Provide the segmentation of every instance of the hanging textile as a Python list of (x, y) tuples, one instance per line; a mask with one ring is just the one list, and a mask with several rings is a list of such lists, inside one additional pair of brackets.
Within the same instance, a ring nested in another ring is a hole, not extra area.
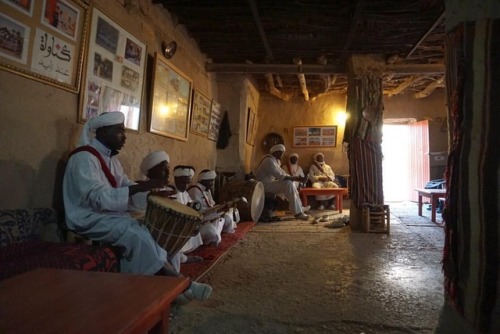
[(221, 123), (219, 131), (218, 138), (216, 146), (217, 149), (224, 149), (228, 146), (230, 137), (232, 136), (228, 117), (228, 113), (229, 112), (225, 111)]

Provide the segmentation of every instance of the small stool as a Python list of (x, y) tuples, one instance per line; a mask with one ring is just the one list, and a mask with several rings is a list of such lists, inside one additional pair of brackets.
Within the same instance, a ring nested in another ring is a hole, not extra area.
[(389, 205), (380, 205), (364, 204), (362, 207), (362, 228), (365, 233), (381, 233), (390, 234), (390, 212)]

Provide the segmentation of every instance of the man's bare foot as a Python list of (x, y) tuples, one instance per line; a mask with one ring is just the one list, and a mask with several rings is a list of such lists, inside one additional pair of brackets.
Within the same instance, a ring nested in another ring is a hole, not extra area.
[(204, 261), (204, 258), (200, 256), (187, 256), (187, 259), (185, 263), (195, 263)]

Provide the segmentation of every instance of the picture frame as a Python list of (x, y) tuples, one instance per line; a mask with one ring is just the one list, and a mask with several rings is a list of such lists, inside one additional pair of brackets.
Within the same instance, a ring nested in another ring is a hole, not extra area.
[(254, 146), (256, 122), (256, 114), (253, 108), (249, 107), (248, 109), (247, 116), (247, 123), (246, 140), (247, 144)]
[(293, 128), (293, 147), (336, 147), (337, 143), (337, 125), (329, 125), (327, 126), (299, 126)]
[(153, 133), (183, 141), (188, 141), (189, 124), (191, 112), (192, 87), (193, 83), (191, 79), (169, 62), (156, 51), (154, 59), (154, 63), (152, 87), (150, 122), (149, 131)]
[(192, 109), (191, 120), (191, 132), (202, 136), (207, 137), (209, 131), (210, 119), (212, 100), (198, 90), (194, 88), (193, 93)]
[(208, 138), (209, 139), (213, 141), (217, 141), (222, 117), (221, 105), (219, 102), (213, 101), (212, 104), (210, 119), (210, 123), (209, 127)]
[(146, 45), (136, 38), (97, 7), (93, 7), (90, 22), (90, 32), (88, 36), (88, 51), (85, 64), (84, 78), (79, 101), (79, 121), (84, 122), (105, 112), (121, 111), (125, 116), (125, 129), (139, 131), (140, 117), (142, 109), (143, 93), (147, 58)]
[(0, 0), (0, 69), (72, 92), (79, 93), (86, 46), (86, 38), (89, 16), (89, 5), (80, 0), (27, 0), (23, 1), (7, 0)]

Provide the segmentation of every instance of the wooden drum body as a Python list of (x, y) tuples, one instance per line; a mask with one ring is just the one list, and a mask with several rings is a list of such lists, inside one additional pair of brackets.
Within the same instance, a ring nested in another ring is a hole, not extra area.
[(232, 181), (225, 184), (221, 191), (221, 202), (231, 201), (237, 198), (245, 197), (248, 203), (239, 200), (236, 204), (240, 215), (241, 221), (252, 221), (257, 222), (263, 211), (265, 198), (265, 190), (262, 182), (251, 180), (249, 181)]
[(195, 210), (174, 200), (158, 196), (152, 195), (148, 197), (148, 203), (144, 220), (145, 225), (151, 233), (156, 242), (167, 251), (169, 257), (174, 256), (192, 236), (196, 235), (199, 231), (201, 220), (201, 214)]

